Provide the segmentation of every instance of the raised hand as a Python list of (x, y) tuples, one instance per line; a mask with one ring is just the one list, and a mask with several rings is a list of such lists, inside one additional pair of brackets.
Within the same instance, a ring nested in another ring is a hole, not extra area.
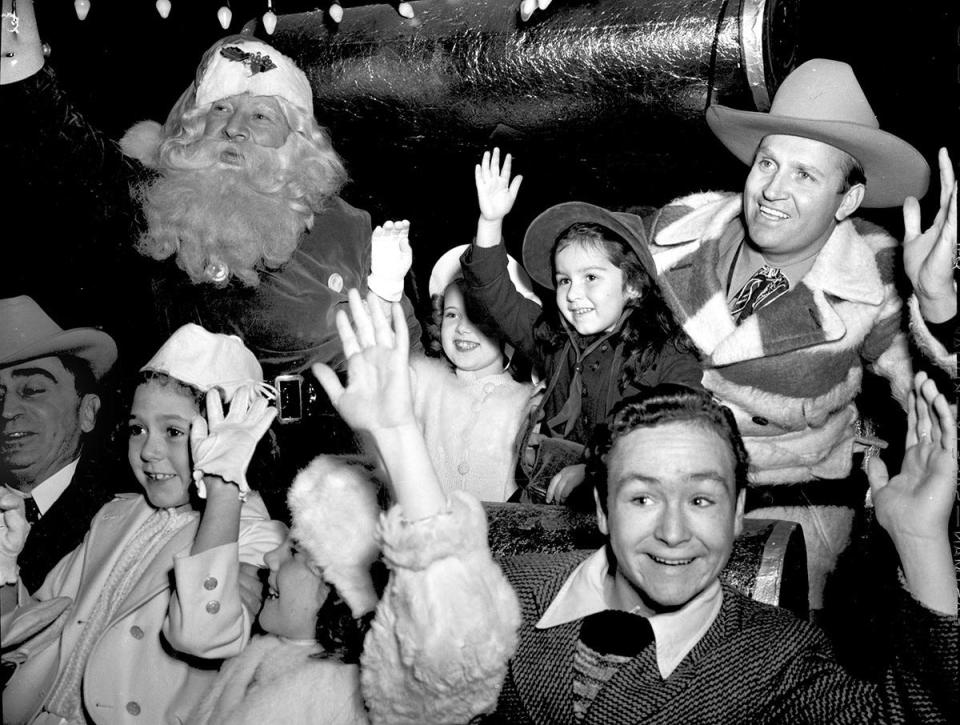
[(904, 229), (903, 254), (905, 271), (915, 290), (923, 317), (930, 322), (944, 322), (957, 314), (956, 291), (953, 274), (957, 250), (957, 184), (948, 151), (941, 147), (939, 154), (940, 180), (940, 206), (934, 221), (927, 230), (921, 232), (921, 217), (919, 204), (914, 197), (908, 197), (903, 204)]
[(948, 537), (948, 522), (957, 494), (957, 437), (956, 420), (946, 399), (924, 372), (916, 375), (909, 401), (905, 453), (900, 473), (891, 478), (884, 463), (877, 456), (870, 459), (867, 471), (878, 522), (890, 535), (898, 551), (907, 581), (914, 596), (931, 607), (948, 613), (957, 611), (956, 585)]
[(347, 363), (348, 386), (343, 386), (331, 368), (323, 363), (315, 364), (312, 369), (339, 414), (355, 430), (375, 433), (383, 429), (396, 428), (415, 423), (413, 411), (408, 362), (409, 342), (402, 308), (396, 303), (391, 306), (392, 328), (375, 296), (369, 295), (365, 304), (356, 289), (348, 291), (348, 298), (351, 320), (343, 310), (337, 311), (336, 322)]
[(242, 387), (236, 393), (225, 418), (218, 390), (211, 390), (206, 394), (207, 419), (198, 416), (191, 427), (190, 438), (194, 469), (193, 475), (201, 498), (207, 497), (204, 476), (216, 476), (239, 487), (241, 501), (244, 500), (249, 489), (245, 474), (257, 444), (270, 426), (277, 412), (276, 408), (270, 407), (268, 401), (247, 387)]
[(406, 518), (412, 521), (434, 515), (443, 508), (445, 499), (413, 412), (409, 364), (409, 340), (402, 308), (395, 302), (391, 307), (392, 325), (387, 319), (375, 295), (368, 295), (366, 306), (354, 288), (347, 293), (352, 323), (343, 310), (337, 311), (337, 326), (347, 363), (347, 387), (342, 385), (332, 368), (322, 363), (315, 364), (312, 369), (337, 411), (352, 428), (369, 434), (376, 445), (390, 479), (396, 500), (402, 507)]
[(501, 168), (499, 148), (494, 148), (492, 152), (486, 150), (481, 161), (475, 168), (475, 178), (481, 218), (488, 221), (500, 221), (512, 210), (523, 176), (517, 176), (511, 181), (510, 177), (512, 161), (510, 154), (506, 154)]
[(25, 544), (30, 528), (29, 524), (26, 519), (24, 499), (0, 487), (0, 585), (7, 584), (15, 584), (17, 580), (17, 559)]
[(369, 289), (375, 292), (381, 299), (391, 302), (399, 302), (402, 296), (404, 279), (412, 264), (412, 251), (409, 241), (409, 220), (396, 221), (388, 221), (374, 229), (371, 240), (371, 272), (367, 281)]
[(552, 0), (521, 0), (519, 7), (520, 16), (523, 21), (527, 21), (533, 14), (537, 10), (544, 10), (550, 6)]

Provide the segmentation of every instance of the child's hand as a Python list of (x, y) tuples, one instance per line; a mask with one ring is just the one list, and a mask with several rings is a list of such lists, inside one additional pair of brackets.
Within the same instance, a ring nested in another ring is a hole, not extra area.
[(231, 403), (229, 411), (225, 418), (217, 389), (207, 392), (207, 419), (198, 416), (191, 427), (190, 440), (194, 464), (194, 478), (197, 482), (199, 496), (205, 498), (204, 476), (218, 476), (227, 482), (236, 484), (240, 492), (240, 499), (244, 500), (249, 489), (245, 476), (246, 471), (257, 444), (270, 426), (277, 412), (276, 408), (268, 406), (268, 401), (245, 387), (237, 391)]
[(564, 468), (552, 478), (548, 487), (545, 498), (546, 503), (561, 503), (565, 502), (576, 488), (583, 483), (585, 476), (585, 464), (576, 464)]
[(410, 223), (406, 220), (396, 222), (388, 221), (374, 229), (371, 240), (371, 272), (367, 281), (369, 289), (373, 291), (381, 298), (390, 302), (399, 302), (402, 296), (404, 279), (412, 264), (412, 250), (408, 239)]
[(510, 177), (512, 160), (510, 154), (506, 155), (501, 169), (499, 148), (494, 148), (492, 152), (485, 152), (482, 160), (475, 168), (475, 177), (481, 218), (487, 221), (499, 222), (510, 212), (514, 204), (523, 176), (516, 176), (511, 182)]
[(409, 340), (402, 308), (395, 302), (392, 306), (392, 329), (376, 297), (371, 293), (364, 304), (357, 289), (351, 289), (348, 295), (352, 323), (343, 310), (338, 310), (336, 317), (337, 327), (347, 362), (348, 387), (343, 387), (333, 370), (325, 364), (315, 364), (312, 369), (339, 414), (354, 430), (372, 432), (414, 424), (408, 357)]

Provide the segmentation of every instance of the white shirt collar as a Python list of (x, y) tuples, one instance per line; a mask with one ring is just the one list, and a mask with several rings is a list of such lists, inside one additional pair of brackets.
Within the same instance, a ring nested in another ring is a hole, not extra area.
[[(722, 601), (722, 590), (719, 580), (715, 581), (677, 612), (648, 616), (655, 638), (658, 667), (661, 675), (665, 680), (700, 640), (717, 617)], [(609, 572), (606, 550), (602, 547), (578, 565), (570, 575), (536, 625), (540, 629), (546, 629), (579, 619), (601, 611), (613, 608), (608, 604), (604, 595), (604, 584)]]
[[(70, 484), (74, 476), (79, 462), (79, 457), (65, 466), (39, 484), (33, 487), (29, 495), (33, 498), (38, 508), (41, 518), (50, 509)], [(22, 497), (26, 498), (25, 494), (7, 485), (8, 490)]]

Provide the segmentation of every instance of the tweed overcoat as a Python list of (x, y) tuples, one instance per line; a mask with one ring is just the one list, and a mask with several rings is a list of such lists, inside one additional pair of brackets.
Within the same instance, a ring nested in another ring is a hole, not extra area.
[[(721, 609), (711, 628), (666, 680), (661, 679), (650, 646), (618, 671), (596, 696), (584, 721), (595, 725), (638, 723), (686, 724), (767, 723), (954, 723), (958, 714), (958, 619), (928, 611), (901, 589), (893, 638), (895, 659), (879, 686), (852, 678), (836, 661), (824, 633), (784, 610), (757, 602), (724, 585)], [(575, 567), (592, 551), (504, 558), (499, 562), (519, 597), (523, 618), (518, 649), (511, 661), (496, 713), (484, 723), (556, 725), (573, 724), (573, 658), (581, 620), (542, 630), (534, 627)]]
[(665, 299), (703, 356), (703, 383), (733, 411), (751, 459), (750, 480), (755, 483), (788, 483), (817, 479), (842, 479), (849, 475), (856, 443), (858, 412), (853, 400), (860, 390), (864, 367), (888, 379), (894, 396), (903, 404), (911, 385), (913, 370), (906, 334), (902, 328), (902, 302), (894, 287), (894, 267), (899, 250), (897, 241), (880, 228), (856, 218), (839, 223), (803, 279), (788, 292), (737, 326), (728, 310), (724, 285), (717, 268), (720, 257), (743, 238), (740, 195), (711, 193), (683, 197), (660, 210), (652, 220), (652, 247)]

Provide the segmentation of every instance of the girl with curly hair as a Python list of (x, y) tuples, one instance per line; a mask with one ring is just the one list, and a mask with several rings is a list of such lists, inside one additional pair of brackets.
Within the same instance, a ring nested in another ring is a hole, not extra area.
[[(514, 204), (522, 177), (511, 178), (509, 153), (501, 166), (498, 148), (486, 153), (475, 171), (480, 213), (476, 241), (461, 258), (469, 301), (481, 319), (488, 319), (511, 344), (528, 357), (547, 385), (540, 406), (530, 421), (520, 463), (528, 479), (526, 493), (531, 500), (564, 502), (583, 480), (582, 451), (592, 432), (621, 398), (667, 381), (700, 387), (702, 370), (681, 329), (675, 323), (659, 291), (641, 217), (626, 213), (614, 212), (583, 202), (568, 202), (548, 208), (529, 225), (522, 245), (525, 271), (543, 287), (555, 290), (556, 311), (541, 308), (520, 297), (504, 278), (506, 254), (501, 239), (502, 221)], [(592, 501), (578, 495), (577, 505), (592, 506)]]

